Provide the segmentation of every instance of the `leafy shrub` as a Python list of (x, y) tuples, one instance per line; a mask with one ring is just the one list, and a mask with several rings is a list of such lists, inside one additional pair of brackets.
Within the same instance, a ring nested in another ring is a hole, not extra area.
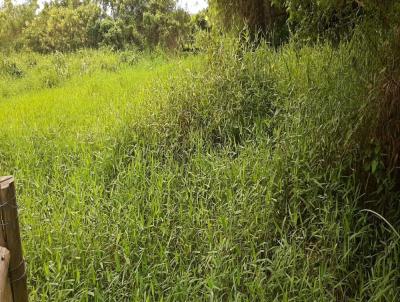
[(142, 48), (144, 43), (143, 40), (144, 39), (138, 32), (133, 24), (129, 24), (125, 23), (122, 19), (114, 19), (107, 17), (108, 18), (101, 19), (97, 21), (92, 33), (100, 46), (108, 46), (116, 50), (125, 48), (128, 45), (133, 45), (140, 49)]
[(84, 47), (96, 46), (96, 41), (92, 41), (90, 33), (96, 22), (100, 16), (100, 8), (92, 2), (88, 4), (81, 5), (76, 8), (66, 7), (51, 5), (45, 8), (32, 22), (30, 26), (26, 28), (24, 33), (27, 44), (30, 48), (36, 51), (42, 52), (61, 51), (72, 51)]

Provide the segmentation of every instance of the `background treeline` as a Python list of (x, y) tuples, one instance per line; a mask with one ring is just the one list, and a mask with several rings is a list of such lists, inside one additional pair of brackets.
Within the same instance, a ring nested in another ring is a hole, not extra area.
[(81, 1), (77, 0), (52, 1), (45, 4), (43, 9), (39, 10), (38, 0), (30, 0), (24, 4), (14, 5), (11, 0), (5, 0), (4, 5), (0, 9), (0, 49), (16, 50), (29, 49), (40, 52), (65, 51), (72, 51), (81, 48), (94, 48), (106, 46), (116, 49), (128, 48), (145, 49), (152, 49), (158, 46), (168, 49), (177, 49), (185, 45), (197, 26), (196, 20), (182, 9), (178, 8), (175, 0), (88, 0)]
[(43, 9), (39, 9), (38, 0), (28, 0), (25, 4), (16, 5), (10, 0), (5, 0), (0, 10), (0, 50), (14, 50), (29, 49), (40, 52), (65, 51), (72, 51), (82, 48), (95, 48), (106, 46), (116, 49), (136, 48), (140, 50), (153, 49), (158, 46), (167, 49), (193, 49), (193, 42), (198, 31), (213, 28), (216, 33), (241, 31), (245, 26), (253, 36), (266, 38), (275, 45), (280, 45), (292, 38), (305, 42), (329, 41), (335, 43), (351, 38), (353, 31), (363, 23), (366, 30), (368, 23), (371, 30), (387, 28), (394, 24), (400, 5), (392, 0), (342, 0), (338, 1), (328, 0), (321, 1), (311, 0), (238, 0), (234, 1), (222, 0), (210, 0), (208, 9), (194, 16), (190, 16), (186, 11), (178, 7), (176, 0), (57, 0), (44, 3)]

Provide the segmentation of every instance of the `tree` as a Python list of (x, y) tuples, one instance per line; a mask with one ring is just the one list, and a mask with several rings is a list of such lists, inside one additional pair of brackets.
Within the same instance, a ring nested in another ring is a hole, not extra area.
[(96, 46), (96, 41), (93, 40), (91, 34), (95, 26), (96, 22), (100, 17), (101, 12), (99, 7), (93, 3), (79, 5), (75, 8), (71, 5), (66, 6), (58, 4), (49, 5), (33, 20), (28, 28), (24, 32), (27, 45), (34, 50), (42, 52), (61, 51), (71, 51), (79, 48), (86, 47)]
[(111, 18), (120, 24), (120, 28), (125, 27), (134, 28), (136, 38), (132, 40), (137, 40), (137, 37), (142, 37), (144, 43), (147, 47), (152, 48), (159, 45), (169, 48), (174, 48), (178, 47), (180, 39), (184, 39), (189, 34), (190, 15), (186, 12), (176, 8), (176, 0), (102, 0), (101, 4), (104, 11), (109, 11)]
[(210, 0), (210, 4), (215, 20), (225, 28), (230, 29), (237, 27), (241, 29), (246, 25), (251, 32), (267, 34), (272, 31), (281, 32), (288, 28), (294, 33), (304, 39), (315, 41), (322, 38), (337, 42), (351, 35), (353, 31), (360, 22), (367, 19), (373, 20), (377, 26), (392, 24), (396, 23), (398, 16), (395, 12), (394, 5), (400, 5), (399, 1), (393, 0)]
[(110, 17), (105, 17), (107, 18), (97, 20), (96, 24), (93, 30), (94, 40), (97, 41), (98, 46), (108, 46), (114, 49), (122, 49), (129, 44), (134, 46), (141, 50), (143, 49), (143, 38), (138, 32), (134, 23), (126, 23), (121, 19), (114, 19)]
[(147, 43), (150, 48), (159, 45), (170, 49), (179, 47), (179, 39), (182, 39), (190, 33), (190, 17), (188, 13), (180, 9), (175, 9), (176, 3), (172, 0), (149, 0), (147, 4), (147, 8), (143, 16), (143, 22), (141, 27)]
[(10, 0), (6, 0), (4, 7), (0, 9), (0, 48), (10, 47), (19, 48), (26, 46), (36, 51), (42, 52), (63, 51), (72, 51), (85, 47), (98, 47), (104, 45), (110, 46), (114, 49), (121, 49), (130, 45), (134, 45), (141, 50), (145, 47), (152, 48), (159, 46), (174, 49), (181, 46), (181, 41), (186, 39), (190, 33), (190, 14), (180, 9), (176, 9), (176, 0), (55, 0), (46, 3), (44, 8), (36, 13), (37, 5), (37, 0), (24, 5), (14, 6)]
[(22, 34), (23, 30), (28, 26), (35, 16), (35, 12), (37, 8), (37, 1), (33, 0), (21, 5), (13, 5), (12, 0), (5, 0), (4, 6), (0, 8), (0, 49), (17, 49), (23, 47)]
[(217, 19), (217, 23), (228, 29), (239, 28), (240, 30), (243, 26), (247, 26), (252, 33), (263, 33), (265, 34), (278, 28), (280, 29), (285, 26), (285, 22), (287, 18), (287, 15), (283, 5), (277, 1), (269, 0), (210, 0), (210, 6), (215, 18)]

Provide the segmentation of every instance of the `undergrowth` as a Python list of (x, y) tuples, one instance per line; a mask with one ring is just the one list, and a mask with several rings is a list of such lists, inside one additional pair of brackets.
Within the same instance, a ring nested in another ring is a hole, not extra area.
[[(366, 190), (358, 168), (367, 165), (366, 175), (372, 175), (375, 160), (384, 160), (377, 150), (370, 159), (366, 144), (365, 120), (372, 126), (378, 124), (368, 110), (378, 95), (374, 90), (382, 80), (375, 75), (381, 63), (361, 37), (356, 37), (336, 48), (326, 45), (303, 47), (289, 44), (277, 50), (266, 45), (248, 46), (229, 38), (213, 41), (206, 55), (160, 64), (149, 64), (113, 71), (97, 71), (83, 81), (70, 79), (61, 87), (28, 92), (0, 103), (0, 123), (9, 125), (1, 132), (0, 169), (1, 174), (15, 174), (18, 182), (23, 240), (29, 267), (29, 284), (33, 301), (296, 301), (398, 301), (400, 280), (399, 221), (397, 212), (380, 212), (371, 203), (378, 204), (389, 195), (393, 201), (399, 198), (396, 186), (385, 186), (386, 194), (372, 194)], [(393, 183), (391, 175), (382, 174), (382, 181)]]
[(133, 67), (140, 63), (152, 61), (154, 63), (158, 61), (159, 63), (167, 61), (167, 55), (162, 53), (155, 54), (149, 53), (142, 53), (131, 51), (126, 51), (114, 52), (106, 48), (99, 50), (82, 49), (74, 53), (60, 53), (58, 52), (46, 55), (42, 55), (32, 52), (0, 53), (0, 100), (9, 98), (26, 92), (49, 88), (60, 87), (71, 79), (88, 76), (103, 71), (113, 73), (118, 72), (124, 69)]

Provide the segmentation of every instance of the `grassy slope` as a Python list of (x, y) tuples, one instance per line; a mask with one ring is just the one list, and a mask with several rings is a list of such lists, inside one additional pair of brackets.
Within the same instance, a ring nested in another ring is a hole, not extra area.
[(334, 50), (327, 46), (299, 50), (290, 45), (277, 52), (264, 48), (249, 52), (229, 42), (217, 46), (209, 61), (185, 60), (165, 64), (144, 62), (135, 67), (122, 68), (112, 72), (99, 69), (81, 79), (74, 77), (58, 88), (37, 90), (20, 94), (11, 88), (8, 94), (14, 97), (0, 101), (0, 124), (6, 125), (0, 135), (0, 174), (15, 174), (18, 182), (23, 237), (29, 268), (32, 301), (103, 301), (205, 300), (270, 301), (395, 300), (398, 293), (399, 242), (382, 221), (370, 221), (369, 214), (360, 212), (359, 201), (361, 196), (356, 178), (348, 176), (347, 168), (357, 160), (356, 143), (348, 144), (354, 138), (369, 73), (375, 61), (366, 61), (354, 68), (363, 57), (358, 48), (350, 45)]
[(166, 81), (169, 74), (183, 68), (176, 62), (159, 64), (145, 62), (134, 68), (126, 68), (116, 73), (96, 72), (90, 76), (75, 77), (61, 87), (53, 89), (40, 89), (0, 101), (0, 123), (3, 129), (1, 135), (0, 170), (2, 175), (15, 174), (18, 183), (23, 239), (30, 270), (29, 275), (33, 301), (48, 298), (53, 301), (80, 300), (93, 294), (99, 282), (109, 283), (111, 289), (120, 288), (116, 279), (124, 269), (115, 265), (124, 262), (123, 254), (111, 252), (121, 239), (127, 244), (124, 234), (116, 229), (119, 208), (109, 208), (113, 201), (106, 192), (108, 167), (113, 164), (114, 149), (123, 132), (124, 125), (133, 119), (140, 118), (140, 110), (150, 82)]

